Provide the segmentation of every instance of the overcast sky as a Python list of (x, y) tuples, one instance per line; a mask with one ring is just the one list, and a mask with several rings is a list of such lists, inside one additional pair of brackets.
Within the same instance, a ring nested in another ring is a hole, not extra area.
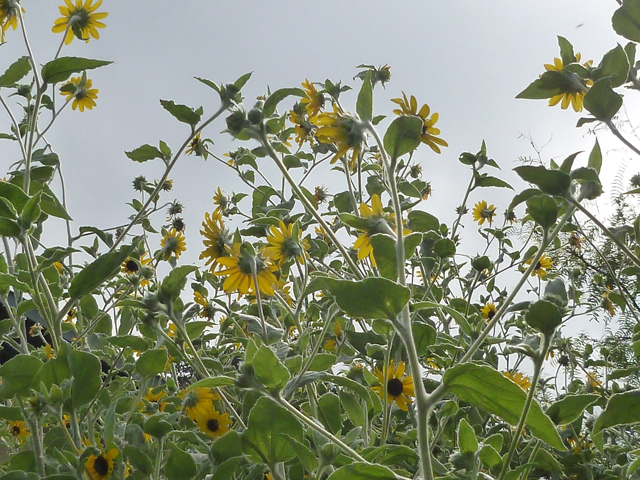
[[(376, 89), (376, 113), (391, 115), (391, 98), (411, 93), (441, 115), (438, 125), (449, 146), (439, 157), (424, 146), (417, 155), (423, 166), (425, 180), (432, 181), (434, 196), (423, 206), (450, 224), (469, 178), (469, 171), (456, 160), (462, 151), (477, 151), (485, 138), (490, 155), (502, 166), (504, 179), (515, 180), (510, 170), (519, 164), (518, 158), (537, 154), (523, 134), (542, 147), (542, 159), (562, 158), (578, 150), (590, 151), (595, 138), (585, 128), (574, 128), (580, 114), (546, 106), (546, 101), (515, 100), (515, 96), (545, 70), (542, 65), (559, 56), (556, 35), (566, 36), (584, 59), (599, 60), (604, 52), (625, 41), (612, 32), (609, 18), (618, 5), (614, 0), (493, 0), (401, 1), (357, 0), (310, 3), (287, 1), (231, 1), (105, 0), (99, 11), (109, 12), (100, 40), (74, 41), (61, 54), (115, 61), (112, 65), (88, 73), (99, 91), (96, 109), (82, 113), (67, 109), (47, 137), (60, 157), (67, 182), (69, 209), (76, 226), (93, 225), (104, 228), (121, 223), (132, 212), (126, 204), (134, 195), (130, 180), (141, 174), (152, 180), (161, 174), (161, 164), (131, 162), (123, 153), (146, 143), (167, 142), (175, 152), (188, 133), (188, 127), (175, 121), (159, 104), (159, 99), (168, 99), (213, 113), (219, 105), (217, 94), (192, 78), (196, 76), (226, 83), (251, 70), (254, 75), (243, 91), (248, 107), (269, 88), (299, 86), (303, 80), (323, 81), (327, 78), (359, 88), (361, 82), (352, 80), (358, 64), (390, 65), (393, 76), (385, 91)], [(211, 198), (216, 187), (242, 189), (230, 173), (213, 160), (185, 156), (172, 176), (175, 187), (169, 199), (177, 198), (184, 203), (188, 252), (183, 257), (187, 263), (196, 261), (202, 245), (198, 231), (205, 212), (213, 209)], [(43, 64), (54, 56), (62, 35), (50, 32), (62, 1), (23, 0), (28, 31), (37, 62)], [(18, 31), (9, 31), (0, 53), (0, 71), (25, 52)], [(204, 133), (217, 143), (211, 149), (219, 155), (242, 144), (218, 133), (226, 127), (222, 118)], [(474, 193), (470, 204), (486, 198), (503, 212), (513, 194), (492, 189)], [(19, 153), (2, 139), (2, 160), (7, 167)], [(606, 186), (618, 169), (605, 163), (604, 181)], [(343, 105), (353, 111), (353, 96), (346, 95)], [(316, 178), (309, 186), (327, 184), (327, 178)], [(2, 115), (3, 131), (8, 131), (8, 118)], [(629, 156), (620, 152), (611, 152), (619, 160)], [(603, 134), (604, 151), (612, 145)], [(517, 192), (525, 186), (517, 182)]]

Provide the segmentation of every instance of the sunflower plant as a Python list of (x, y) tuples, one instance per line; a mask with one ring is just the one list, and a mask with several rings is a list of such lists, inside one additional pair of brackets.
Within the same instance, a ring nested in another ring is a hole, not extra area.
[[(62, 54), (74, 37), (93, 45), (107, 17), (99, 0), (65, 0), (51, 30), (64, 36), (54, 57), (42, 65), (34, 60), (31, 49), (0, 76), (0, 95), (5, 113), (3, 139), (17, 143), (23, 156), (0, 183), (0, 231), (5, 249), (0, 254), (0, 378), (0, 479), (236, 479), (313, 480), (418, 479), (637, 478), (640, 443), (636, 434), (640, 338), (637, 278), (640, 267), (637, 220), (623, 225), (597, 218), (584, 202), (596, 200), (603, 190), (599, 176), (605, 157), (597, 141), (582, 167), (577, 153), (559, 162), (517, 166), (518, 188), (504, 181), (484, 142), (478, 151), (456, 156), (468, 170), (468, 185), (460, 199), (449, 197), (446, 189), (432, 189), (429, 173), (451, 159), (446, 128), (436, 128), (442, 104), (397, 90), (388, 105), (373, 102), (380, 87), (393, 89), (390, 66), (360, 65), (351, 85), (309, 79), (265, 93), (255, 103), (242, 95), (250, 73), (223, 85), (197, 76), (204, 106), (192, 107), (162, 99), (161, 105), (184, 131), (182, 142), (124, 147), (126, 156), (139, 164), (159, 158), (165, 167), (157, 179), (133, 178), (132, 215), (116, 226), (77, 226), (68, 213), (73, 207), (57, 196), (57, 173), (67, 167), (42, 132), (54, 128), (59, 114), (88, 115), (101, 104), (89, 73), (111, 62)], [(636, 155), (640, 152), (614, 121), (624, 102), (619, 90), (640, 90), (635, 58), (640, 0), (627, 0), (613, 13), (613, 28), (631, 42), (608, 51), (598, 65), (582, 61), (567, 39), (559, 37), (560, 55), (518, 97), (549, 100), (549, 105), (590, 113), (577, 122), (602, 124)], [(182, 202), (165, 198), (185, 155), (218, 163), (240, 179), (246, 190), (231, 193), (214, 184), (199, 234), (185, 230)], [(621, 318), (621, 348), (609, 339), (597, 341), (562, 334), (570, 320)], [(13, 32), (28, 13), (16, 0), (0, 2), (0, 30), (7, 41), (21, 41)], [(219, 152), (209, 137), (222, 128), (242, 145), (232, 152)], [(46, 244), (45, 228), (71, 231), (66, 244)], [(495, 189), (517, 190), (508, 206), (486, 201)], [(456, 208), (438, 219), (431, 205), (435, 197)], [(185, 262), (188, 251), (200, 252), (198, 265)], [(315, 181), (330, 176), (329, 189)], [(217, 92), (220, 102), (212, 104), (210, 90)], [(277, 169), (259, 168), (270, 161)]]

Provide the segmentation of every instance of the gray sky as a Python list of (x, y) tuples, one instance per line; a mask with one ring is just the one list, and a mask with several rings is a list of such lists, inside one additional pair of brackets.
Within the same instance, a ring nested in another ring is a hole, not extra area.
[[(161, 163), (135, 164), (123, 152), (164, 139), (175, 152), (188, 133), (188, 127), (175, 121), (159, 104), (159, 99), (168, 99), (213, 113), (219, 105), (217, 95), (192, 77), (198, 76), (226, 83), (251, 70), (255, 73), (244, 91), (248, 107), (266, 90), (299, 85), (303, 81), (341, 80), (358, 90), (361, 82), (352, 80), (358, 64), (390, 65), (393, 78), (384, 91), (376, 89), (376, 113), (391, 115), (391, 98), (410, 93), (440, 114), (439, 129), (450, 146), (437, 156), (424, 146), (417, 154), (424, 168), (424, 179), (432, 182), (434, 196), (423, 206), (450, 224), (469, 178), (469, 171), (456, 160), (462, 151), (477, 151), (485, 138), (491, 155), (503, 168), (502, 178), (515, 181), (517, 192), (525, 186), (515, 180), (510, 169), (518, 165), (518, 157), (536, 155), (528, 141), (518, 137), (529, 135), (542, 149), (542, 159), (561, 158), (579, 150), (590, 151), (594, 141), (585, 128), (574, 128), (580, 114), (546, 106), (546, 102), (514, 99), (558, 54), (556, 35), (566, 36), (585, 59), (599, 60), (604, 52), (625, 41), (612, 32), (609, 19), (617, 6), (615, 0), (540, 0), (530, 2), (508, 0), (388, 1), (373, 0), (325, 1), (317, 4), (288, 1), (231, 1), (105, 0), (99, 11), (110, 12), (100, 38), (86, 44), (75, 39), (61, 54), (114, 61), (113, 65), (88, 73), (99, 91), (96, 109), (82, 113), (67, 109), (47, 137), (62, 160), (68, 191), (68, 203), (76, 225), (112, 226), (123, 222), (132, 211), (126, 204), (134, 195), (130, 180), (141, 173), (151, 180), (161, 174)], [(175, 189), (166, 199), (178, 198), (184, 203), (188, 252), (182, 257), (186, 263), (195, 262), (202, 246), (198, 232), (205, 212), (213, 209), (211, 198), (216, 187), (241, 190), (237, 181), (217, 161), (185, 156), (173, 175)], [(50, 32), (62, 1), (23, 0), (28, 31), (37, 62), (44, 64), (54, 56), (62, 35)], [(0, 71), (25, 51), (18, 31), (10, 31), (0, 53)], [(219, 155), (242, 144), (217, 133), (226, 127), (221, 119), (204, 132), (216, 142), (212, 150)], [(485, 198), (503, 213), (513, 193), (488, 188), (471, 196), (471, 203)], [(7, 166), (19, 153), (2, 140), (3, 161)], [(345, 95), (344, 106), (352, 111), (355, 95)], [(605, 167), (605, 186), (617, 169)], [(315, 178), (308, 186), (327, 184), (327, 178)], [(3, 115), (3, 129), (8, 132), (8, 119)], [(604, 151), (609, 150), (607, 137), (603, 134)]]

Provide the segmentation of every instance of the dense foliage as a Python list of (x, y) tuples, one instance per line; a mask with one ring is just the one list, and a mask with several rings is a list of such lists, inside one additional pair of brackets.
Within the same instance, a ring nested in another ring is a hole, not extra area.
[[(639, 479), (640, 473), (639, 315), (640, 221), (632, 206), (640, 181), (618, 197), (615, 217), (599, 220), (587, 206), (602, 194), (599, 172), (607, 160), (597, 141), (589, 154), (515, 168), (521, 185), (507, 184), (485, 146), (458, 156), (469, 172), (468, 187), (452, 218), (438, 218), (429, 212), (430, 183), (422, 178), (421, 155), (439, 155), (448, 145), (437, 125), (439, 114), (405, 92), (379, 113), (374, 108), (374, 92), (392, 80), (389, 66), (361, 65), (355, 79), (354, 106), (345, 102), (350, 86), (328, 80), (279, 89), (245, 105), (242, 91), (251, 74), (223, 85), (198, 77), (209, 104), (196, 108), (161, 99), (161, 104), (185, 132), (182, 145), (143, 145), (125, 153), (133, 162), (163, 162), (164, 174), (156, 180), (134, 178), (133, 215), (119, 228), (74, 225), (64, 201), (63, 162), (45, 136), (60, 114), (99, 108), (98, 92), (88, 75), (111, 62), (63, 55), (65, 44), (97, 38), (107, 16), (98, 0), (66, 0), (52, 29), (62, 41), (55, 58), (41, 66), (34, 61), (24, 22), (25, 11), (17, 0), (0, 0), (0, 22), (3, 41), (24, 41), (26, 53), (0, 75), (0, 97), (6, 120), (2, 140), (16, 142), (22, 155), (0, 183), (0, 299), (2, 303), (0, 387), (0, 480), (107, 478), (330, 480), (469, 478)], [(640, 0), (626, 0), (613, 15), (613, 28), (630, 43), (610, 49), (598, 64), (583, 61), (568, 40), (559, 36), (560, 55), (518, 97), (550, 100), (548, 105), (590, 114), (577, 123), (603, 126), (636, 154), (640, 152), (614, 123), (623, 103), (621, 89), (640, 90), (635, 53), (640, 37)], [(167, 199), (172, 174), (186, 155), (216, 162), (238, 175), (246, 187), (242, 192), (211, 191), (213, 202), (202, 223), (200, 265), (187, 265), (180, 259), (186, 248), (182, 203)], [(598, 321), (620, 320), (604, 339), (563, 337), (562, 326), (577, 316)], [(223, 121), (241, 147), (219, 156), (207, 133)], [(481, 197), (485, 187), (518, 191), (503, 213)], [(47, 246), (47, 232), (66, 224), (69, 244)], [(329, 175), (340, 179), (327, 188), (314, 182)], [(477, 231), (460, 229), (466, 217), (477, 223)], [(259, 167), (273, 163), (280, 175)]]

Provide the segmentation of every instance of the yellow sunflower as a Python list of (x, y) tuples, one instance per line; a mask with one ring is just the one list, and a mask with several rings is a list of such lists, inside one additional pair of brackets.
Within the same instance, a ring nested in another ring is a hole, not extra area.
[(512, 372), (506, 371), (502, 374), (514, 382), (524, 390), (528, 391), (531, 386), (531, 382), (529, 378), (520, 372)]
[[(0, 0), (0, 41), (4, 41), (6, 31), (10, 28), (16, 31), (18, 24), (19, 13), (16, 6), (14, 6), (10, 0)], [(20, 7), (23, 13), (25, 13), (24, 8)]]
[[(561, 109), (567, 109), (570, 104), (575, 112), (579, 112), (583, 110), (583, 101), (588, 87), (594, 83), (590, 80), (586, 80), (584, 86), (580, 78), (572, 72), (568, 73), (574, 81), (567, 82), (567, 90), (550, 98), (549, 102), (549, 106), (554, 106), (561, 102)], [(553, 64), (544, 64), (545, 70), (552, 71), (563, 72), (564, 68), (563, 61), (556, 57)], [(575, 54), (576, 63), (580, 63), (581, 53)], [(593, 61), (587, 61), (584, 65), (590, 65)]]
[(199, 429), (204, 433), (212, 437), (220, 437), (227, 433), (232, 423), (228, 413), (220, 414), (211, 403), (204, 411), (196, 416), (195, 421)]
[(102, 5), (102, 0), (98, 0), (94, 5), (92, 0), (85, 0), (83, 5), (82, 0), (76, 0), (75, 5), (69, 0), (64, 0), (66, 6), (60, 6), (59, 9), (62, 17), (55, 21), (52, 31), (56, 33), (66, 32), (64, 43), (69, 44), (73, 41), (74, 36), (87, 42), (90, 38), (99, 39), (98, 28), (104, 28), (107, 26), (100, 21), (109, 15), (105, 12), (95, 12)]
[(85, 467), (92, 480), (105, 480), (109, 478), (112, 473), (114, 466), (114, 460), (118, 455), (120, 451), (116, 448), (111, 448), (108, 452), (99, 454), (98, 456), (90, 455), (85, 463)]
[(491, 224), (494, 216), (496, 215), (495, 212), (496, 209), (494, 205), (489, 206), (485, 200), (483, 200), (475, 204), (472, 212), (473, 220), (478, 222), (478, 225), (482, 225), (486, 220)]
[[(158, 411), (163, 412), (167, 402), (159, 401), (167, 395), (164, 390), (160, 390), (156, 393), (154, 393), (154, 388), (150, 387), (147, 393), (142, 396), (148, 402), (152, 404), (154, 403), (157, 404)], [(141, 412), (144, 410), (144, 404), (142, 404)]]
[(434, 126), (437, 122), (439, 118), (439, 114), (434, 112), (429, 118), (431, 112), (429, 106), (425, 104), (418, 110), (417, 99), (412, 95), (409, 100), (403, 91), (403, 97), (390, 100), (401, 107), (392, 111), (398, 115), (419, 116), (423, 122), (421, 137), (421, 142), (427, 145), (437, 153), (441, 153), (440, 146), (448, 147), (448, 143), (442, 139), (438, 137), (440, 130)]
[(611, 316), (615, 316), (616, 311), (614, 306), (609, 297), (609, 294), (611, 291), (608, 287), (605, 292), (602, 293), (603, 300), (601, 304), (601, 307), (605, 309), (609, 314)]
[(266, 235), (269, 246), (265, 248), (265, 254), (271, 258), (277, 265), (281, 265), (290, 259), (296, 259), (303, 264), (308, 257), (307, 251), (310, 247), (306, 239), (300, 239), (300, 233), (299, 226), (293, 222), (287, 225), (281, 220), (279, 222), (279, 228), (275, 226), (270, 226), (270, 235)]
[(598, 379), (598, 376), (596, 371), (591, 371), (586, 374), (587, 385), (592, 389), (597, 388), (602, 386), (602, 382)]
[[(369, 220), (369, 226), (358, 238), (355, 242), (353, 247), (357, 252), (357, 256), (358, 260), (362, 261), (368, 256), (375, 268), (376, 264), (370, 239), (371, 236), (377, 233), (382, 233), (393, 234), (395, 226), (395, 214), (384, 214), (382, 203), (380, 198), (377, 194), (373, 194), (371, 198), (371, 208), (366, 204), (361, 204), (359, 209), (361, 217)], [(406, 235), (412, 232), (404, 227), (402, 232)]]
[(213, 401), (217, 401), (220, 400), (220, 396), (209, 388), (200, 387), (196, 387), (185, 393), (183, 401), (183, 406), (189, 418), (195, 421), (197, 416), (206, 415), (210, 407), (213, 408)]
[(392, 360), (389, 366), (384, 373), (376, 367), (375, 375), (381, 384), (370, 388), (383, 398), (384, 392), (384, 383), (386, 380), (387, 390), (387, 400), (390, 405), (394, 400), (399, 408), (404, 411), (408, 410), (408, 403), (412, 402), (411, 397), (415, 397), (414, 384), (412, 376), (407, 376), (403, 377), (405, 370), (405, 363), (400, 361), (394, 371), (394, 363)]
[(9, 428), (13, 436), (21, 443), (27, 438), (31, 435), (29, 430), (24, 421), (18, 420), (16, 421), (9, 421)]
[(202, 141), (200, 131), (192, 139), (189, 145), (185, 150), (185, 154), (189, 155), (194, 154), (198, 157), (203, 157), (206, 159), (208, 156), (208, 151), (207, 153), (205, 142), (208, 140)]
[[(548, 271), (552, 266), (552, 262), (550, 258), (543, 254), (532, 273), (531, 276), (537, 276), (541, 279), (545, 279), (548, 273)], [(533, 257), (525, 261), (526, 265), (530, 265), (533, 261)]]
[(194, 291), (194, 302), (202, 307), (200, 311), (199, 316), (203, 318), (213, 319), (215, 315), (215, 309), (201, 293), (197, 291)]
[(488, 321), (490, 321), (494, 317), (497, 312), (497, 310), (496, 306), (492, 303), (488, 303), (483, 307), (481, 309), (482, 317)]
[(313, 130), (313, 126), (308, 120), (305, 115), (305, 112), (296, 110), (304, 110), (304, 108), (295, 108), (289, 113), (288, 118), (290, 122), (294, 124), (296, 141), (301, 147), (305, 141), (309, 140), (312, 142), (313, 138), (312, 134)]
[(167, 231), (161, 241), (161, 246), (163, 250), (164, 254), (164, 258), (168, 260), (173, 253), (177, 259), (183, 253), (186, 249), (186, 244), (184, 235), (180, 232), (174, 229), (170, 229), (172, 230)]
[(220, 188), (221, 187), (218, 187), (213, 197), (213, 200), (214, 204), (218, 206), (217, 210), (225, 210), (227, 207), (229, 203), (229, 199)]
[(83, 79), (83, 77), (74, 77), (61, 87), (61, 93), (67, 96), (66, 100), (67, 102), (73, 99), (72, 108), (74, 110), (79, 109), (82, 113), (85, 109), (92, 110), (96, 105), (95, 99), (96, 101), (99, 90), (92, 88), (92, 83), (91, 79)]
[(218, 263), (227, 268), (216, 272), (212, 272), (216, 275), (227, 276), (223, 284), (223, 288), (226, 293), (238, 292), (240, 294), (255, 294), (255, 287), (253, 277), (253, 265), (255, 265), (255, 271), (260, 292), (269, 296), (274, 296), (274, 290), (273, 286), (277, 283), (277, 279), (273, 273), (277, 268), (268, 257), (266, 259), (259, 254), (252, 254), (248, 250), (241, 248), (241, 243), (235, 243), (232, 248), (226, 247), (228, 252), (231, 256), (218, 259)]
[(318, 92), (313, 83), (306, 79), (302, 84), (303, 89), (307, 97), (300, 100), (300, 104), (304, 106), (307, 114), (309, 118), (316, 116), (324, 106), (324, 96)]
[(121, 266), (121, 272), (127, 274), (135, 274), (139, 272), (141, 267), (148, 264), (153, 260), (150, 258), (145, 258), (146, 252), (138, 259), (131, 257), (127, 257), (124, 261)]
[(205, 220), (202, 224), (203, 230), (200, 230), (200, 234), (204, 237), (203, 242), (205, 249), (200, 255), (199, 260), (207, 259), (205, 265), (209, 267), (211, 272), (214, 272), (218, 265), (218, 260), (229, 255), (226, 249), (230, 244), (230, 240), (228, 232), (224, 225), (220, 210), (216, 209), (211, 215), (205, 212)]
[(330, 163), (332, 164), (351, 150), (352, 154), (349, 163), (349, 167), (352, 171), (361, 151), (365, 136), (362, 128), (356, 120), (349, 115), (341, 114), (334, 104), (334, 111), (321, 113), (316, 116), (310, 117), (310, 121), (314, 124), (319, 127), (316, 133), (316, 137), (321, 143), (334, 144), (337, 150)]

